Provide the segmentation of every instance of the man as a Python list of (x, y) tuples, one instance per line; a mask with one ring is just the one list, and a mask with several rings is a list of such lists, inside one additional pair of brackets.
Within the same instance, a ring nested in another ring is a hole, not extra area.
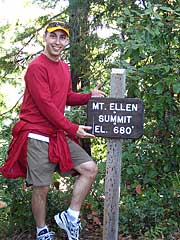
[(85, 105), (91, 97), (103, 97), (104, 93), (99, 90), (100, 86), (99, 84), (91, 93), (83, 94), (73, 92), (71, 88), (70, 72), (67, 64), (60, 60), (61, 52), (68, 43), (69, 31), (68, 27), (62, 21), (51, 21), (46, 29), (44, 36), (45, 47), (43, 52), (29, 64), (25, 77), (26, 87), (20, 113), (20, 119), (15, 125), (12, 132), (13, 138), (8, 150), (8, 157), (3, 167), (0, 168), (0, 172), (6, 177), (12, 178), (21, 177), (26, 177), (27, 184), (33, 186), (32, 199), (32, 210), (37, 228), (37, 240), (52, 240), (54, 233), (49, 231), (45, 221), (46, 215), (46, 199), (50, 184), (52, 183), (52, 175), (55, 170), (65, 174), (74, 173), (78, 175), (74, 185), (71, 202), (69, 208), (61, 213), (57, 213), (54, 218), (59, 227), (66, 231), (69, 240), (79, 240), (79, 232), (80, 224), (79, 215), (82, 204), (86, 196), (89, 192), (94, 181), (98, 170), (96, 164), (84, 150), (80, 146), (76, 141), (77, 137), (82, 138), (94, 138), (95, 136), (86, 131), (91, 128), (87, 126), (74, 124), (64, 116), (65, 105)]

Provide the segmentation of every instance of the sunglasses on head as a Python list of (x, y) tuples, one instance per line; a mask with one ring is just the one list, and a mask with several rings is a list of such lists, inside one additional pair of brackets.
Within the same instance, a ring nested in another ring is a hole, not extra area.
[(47, 28), (52, 27), (56, 27), (60, 26), (60, 27), (68, 29), (69, 27), (66, 23), (58, 21), (56, 22), (52, 22), (48, 24)]

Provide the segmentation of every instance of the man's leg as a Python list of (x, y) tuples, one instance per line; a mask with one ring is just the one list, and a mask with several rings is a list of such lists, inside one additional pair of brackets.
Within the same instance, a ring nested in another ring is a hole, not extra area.
[(77, 178), (74, 185), (73, 191), (72, 198), (69, 209), (68, 210), (58, 214), (54, 217), (56, 222), (59, 226), (61, 228), (65, 230), (68, 236), (68, 240), (79, 240), (79, 231), (81, 227), (79, 216), (79, 213), (82, 205), (85, 198), (89, 192), (97, 174), (98, 170), (97, 166), (95, 162), (91, 160), (92, 161), (85, 162), (81, 164), (76, 166), (74, 169), (79, 172), (80, 175)]
[(37, 227), (41, 228), (45, 226), (46, 210), (46, 199), (49, 188), (49, 186), (39, 187), (35, 187), (34, 185), (32, 195), (32, 210), (33, 214), (36, 224)]
[(40, 240), (45, 239), (49, 240), (53, 239), (54, 232), (49, 232), (48, 227), (47, 227), (45, 222), (46, 214), (46, 199), (50, 184), (52, 183), (52, 175), (57, 165), (49, 162), (48, 153), (48, 143), (44, 142), (34, 139), (28, 139), (28, 145), (27, 160), (28, 164), (27, 171), (27, 176), (26, 181), (29, 186), (31, 185), (33, 186), (32, 199), (32, 210), (34, 218), (36, 223), (37, 231), (37, 240)]
[(79, 232), (81, 224), (80, 223), (79, 215), (81, 207), (85, 198), (89, 192), (94, 181), (97, 173), (98, 172), (98, 168), (96, 164), (80, 145), (77, 144), (69, 139), (67, 139), (68, 141), (70, 151), (71, 155), (74, 165), (74, 170), (79, 173), (79, 175), (76, 180), (74, 186), (70, 206), (67, 210), (60, 213), (54, 216), (56, 222), (59, 226), (61, 228), (65, 230), (68, 236), (68, 240), (79, 240)]
[(75, 167), (75, 170), (80, 174), (77, 178), (74, 185), (70, 207), (73, 210), (80, 211), (82, 205), (85, 198), (89, 192), (97, 174), (98, 170), (98, 168), (95, 162), (93, 161), (89, 161), (84, 163), (83, 163), (78, 166)]

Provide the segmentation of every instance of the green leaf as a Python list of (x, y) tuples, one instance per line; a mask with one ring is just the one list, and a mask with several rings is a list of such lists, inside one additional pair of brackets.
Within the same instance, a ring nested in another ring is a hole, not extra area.
[(176, 82), (178, 83), (174, 83), (173, 86), (173, 91), (178, 94), (179, 92), (180, 94), (180, 82)]
[(126, 8), (125, 7), (124, 12), (126, 15), (131, 15), (131, 14), (128, 8)]
[(162, 94), (163, 90), (164, 86), (163, 88), (163, 84), (164, 83), (160, 82), (156, 85), (156, 93), (158, 94)]
[(118, 24), (121, 24), (126, 20), (122, 17), (120, 17), (116, 20)]
[(127, 174), (129, 175), (133, 174), (133, 169), (130, 167), (128, 167), (127, 170)]
[(173, 12), (174, 10), (172, 8), (164, 6), (161, 6), (160, 8), (161, 10)]

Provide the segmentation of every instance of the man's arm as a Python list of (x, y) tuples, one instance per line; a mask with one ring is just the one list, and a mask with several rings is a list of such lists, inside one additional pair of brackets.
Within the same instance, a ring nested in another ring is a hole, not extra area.
[(72, 88), (70, 84), (69, 92), (67, 98), (67, 105), (72, 106), (84, 105), (88, 103), (89, 99), (92, 97), (104, 97), (105, 95), (106, 94), (102, 91), (100, 91), (101, 86), (102, 88), (102, 83), (100, 83), (91, 91), (93, 92), (87, 93), (77, 93), (72, 91)]
[[(95, 135), (91, 134), (85, 131), (91, 130), (89, 129), (93, 128), (89, 126), (79, 125), (79, 127), (77, 131), (76, 135), (81, 138), (95, 138)], [(92, 90), (91, 95), (91, 97), (104, 97), (105, 95), (105, 93), (104, 92), (99, 90), (102, 86), (102, 84), (100, 83)]]

